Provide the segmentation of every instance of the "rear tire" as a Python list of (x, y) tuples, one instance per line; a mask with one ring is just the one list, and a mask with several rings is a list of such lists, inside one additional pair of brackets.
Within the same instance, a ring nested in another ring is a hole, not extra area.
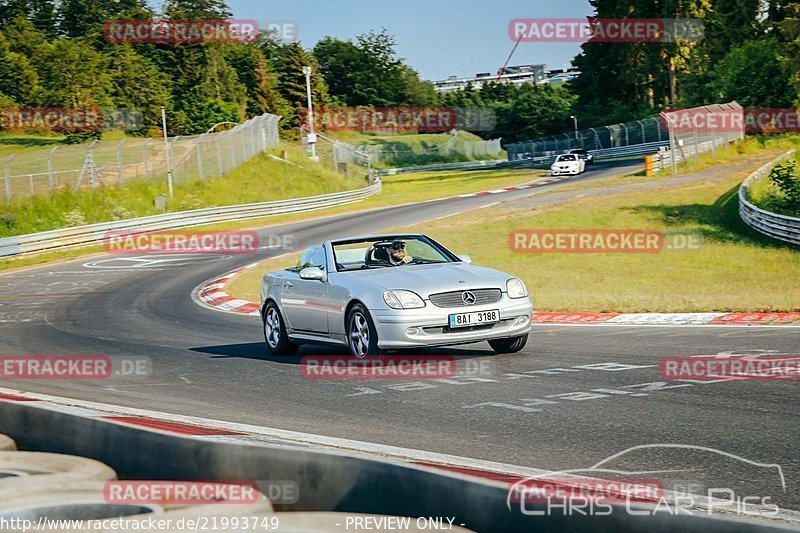
[(492, 349), (498, 354), (511, 353), (515, 353), (521, 351), (527, 343), (528, 334), (520, 336), (502, 339), (494, 339), (488, 341)]
[(358, 359), (362, 359), (369, 356), (376, 356), (385, 353), (378, 346), (378, 337), (377, 332), (371, 317), (367, 309), (361, 304), (355, 304), (348, 314), (346, 323), (347, 343), (351, 354)]
[(296, 344), (291, 342), (288, 337), (283, 319), (278, 308), (274, 302), (269, 302), (263, 314), (263, 330), (268, 352), (272, 355), (278, 356), (295, 354), (300, 347)]

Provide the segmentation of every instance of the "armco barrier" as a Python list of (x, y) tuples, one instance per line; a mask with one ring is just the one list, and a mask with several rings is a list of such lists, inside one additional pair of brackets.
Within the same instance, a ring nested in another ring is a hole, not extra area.
[(770, 212), (753, 205), (748, 199), (748, 190), (753, 181), (769, 174), (772, 168), (781, 161), (791, 157), (796, 150), (792, 149), (762, 166), (745, 179), (739, 189), (739, 213), (742, 220), (753, 229), (769, 237), (800, 246), (800, 218), (791, 217)]
[[(595, 160), (608, 159), (648, 154), (658, 152), (661, 147), (669, 146), (669, 141), (659, 141), (604, 149), (590, 150), (586, 151), (593, 155)], [(510, 162), (527, 161), (547, 162), (551, 161), (558, 155), (567, 153), (569, 150), (555, 151), (545, 152), (544, 155), (532, 156), (532, 154), (520, 153), (516, 154), (517, 158)]]
[(380, 193), (381, 184), (379, 178), (374, 184), (361, 189), (294, 199), (220, 207), (209, 208), (156, 215), (112, 222), (61, 229), (0, 239), (0, 257), (18, 255), (49, 250), (53, 250), (98, 243), (102, 241), (106, 232), (123, 230), (145, 232), (183, 228), (214, 223), (252, 219), (281, 214), (288, 214), (312, 211), (334, 206), (355, 202)]
[[(14, 438), (21, 448), (82, 455), (99, 460), (114, 468), (122, 479), (292, 481), (297, 484), (299, 498), (295, 504), (275, 505), (276, 511), (330, 511), (418, 517), (454, 517), (456, 524), (481, 532), (531, 531), (552, 532), (583, 532), (674, 531), (706, 533), (787, 531), (781, 525), (715, 516), (660, 513), (634, 516), (620, 507), (607, 516), (585, 516), (579, 513), (552, 513), (542, 516), (529, 516), (507, 506), (508, 488), (505, 484), (438, 472), (427, 468), (299, 447), (255, 445), (180, 436), (135, 427), (122, 423), (84, 417), (77, 414), (35, 407), (34, 402), (0, 400), (0, 431)], [(525, 506), (530, 511), (545, 511), (544, 503)]]

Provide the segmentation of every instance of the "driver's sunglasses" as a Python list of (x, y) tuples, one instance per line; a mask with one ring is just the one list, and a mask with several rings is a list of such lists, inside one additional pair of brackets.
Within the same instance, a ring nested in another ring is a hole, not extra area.
[(401, 250), (405, 248), (405, 244), (399, 244), (395, 245), (393, 245), (392, 244), (391, 249), (397, 251)]

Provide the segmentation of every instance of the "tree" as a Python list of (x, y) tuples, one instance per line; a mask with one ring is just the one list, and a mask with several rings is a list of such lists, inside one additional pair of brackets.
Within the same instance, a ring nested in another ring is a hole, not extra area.
[(143, 115), (145, 125), (158, 125), (160, 121), (160, 107), (164, 105), (170, 107), (171, 94), (170, 79), (165, 73), (161, 72), (150, 59), (137, 53), (133, 46), (129, 44), (111, 46), (106, 55), (109, 67), (110, 81), (109, 94), (115, 107), (129, 108), (140, 111)]
[(332, 95), (350, 106), (399, 106), (403, 105), (418, 106), (430, 105), (437, 100), (432, 84), (420, 80), (418, 73), (396, 56), (396, 40), (384, 29), (377, 33), (373, 31), (357, 36), (355, 42), (328, 37), (318, 42), (313, 51)]
[(574, 98), (565, 87), (550, 85), (531, 85), (521, 86), (515, 98), (506, 105), (496, 106), (497, 114), (497, 125), (491, 136), (501, 136), (504, 142), (514, 142), (562, 132), (569, 128)]
[(745, 107), (772, 108), (781, 108), (791, 106), (797, 95), (796, 91), (792, 86), (792, 74), (786, 63), (781, 57), (783, 52), (781, 45), (775, 38), (748, 41), (742, 45), (734, 48), (717, 64), (711, 73), (711, 86), (716, 100), (723, 102), (735, 100)]
[(224, 0), (167, 0), (164, 7), (164, 13), (171, 19), (179, 20), (182, 19), (214, 19), (221, 20), (230, 18), (232, 13)]
[(226, 46), (225, 53), (227, 60), (247, 89), (247, 114), (251, 116), (259, 115), (266, 112), (281, 115), (291, 111), (287, 103), (278, 92), (278, 77), (269, 61), (264, 57), (264, 53), (258, 47), (240, 44)]
[(288, 103), (293, 111), (292, 115), (286, 117), (282, 122), (282, 126), (292, 132), (296, 132), (304, 119), (305, 110), (307, 106), (306, 85), (303, 66), (312, 66), (311, 83), (311, 91), (315, 107), (326, 107), (331, 103), (326, 82), (320, 73), (320, 69), (313, 55), (303, 49), (299, 43), (291, 43), (284, 46), (279, 50), (276, 62), (276, 68), (280, 74), (279, 81), (279, 92)]
[(10, 99), (20, 104), (28, 104), (34, 101), (41, 89), (39, 85), (39, 76), (35, 69), (26, 56), (16, 52), (12, 51), (6, 38), (0, 33), (0, 94), (4, 95), (6, 99)]
[(75, 108), (110, 106), (112, 102), (108, 93), (111, 82), (106, 58), (99, 52), (81, 40), (60, 38), (54, 41), (42, 50), (41, 56), (37, 58), (37, 67), (44, 92), (42, 99), (42, 105), (70, 107)]

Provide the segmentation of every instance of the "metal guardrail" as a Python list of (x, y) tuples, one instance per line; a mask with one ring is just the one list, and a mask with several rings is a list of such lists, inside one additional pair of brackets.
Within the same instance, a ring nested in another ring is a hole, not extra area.
[[(567, 152), (563, 151), (554, 153), (532, 157), (523, 157), (513, 160), (488, 160), (448, 163), (442, 163), (377, 170), (373, 173), (384, 176), (407, 173), (448, 170), (494, 169), (515, 168), (538, 165), (550, 165), (556, 156)], [(658, 152), (661, 147), (669, 146), (669, 141), (653, 142), (599, 150), (593, 150), (587, 151), (595, 156), (595, 160), (609, 159), (648, 154)]]
[(381, 182), (377, 178), (375, 183), (362, 189), (293, 199), (192, 210), (82, 226), (42, 232), (0, 239), (0, 258), (44, 251), (69, 248), (102, 242), (107, 232), (125, 230), (135, 232), (147, 232), (191, 227), (205, 224), (252, 219), (275, 215), (305, 212), (346, 204), (361, 200), (381, 192)]
[(800, 218), (773, 213), (760, 208), (748, 201), (748, 190), (752, 182), (768, 174), (777, 163), (793, 155), (796, 150), (792, 149), (762, 166), (745, 179), (739, 189), (739, 213), (742, 220), (753, 229), (769, 237), (800, 246)]

